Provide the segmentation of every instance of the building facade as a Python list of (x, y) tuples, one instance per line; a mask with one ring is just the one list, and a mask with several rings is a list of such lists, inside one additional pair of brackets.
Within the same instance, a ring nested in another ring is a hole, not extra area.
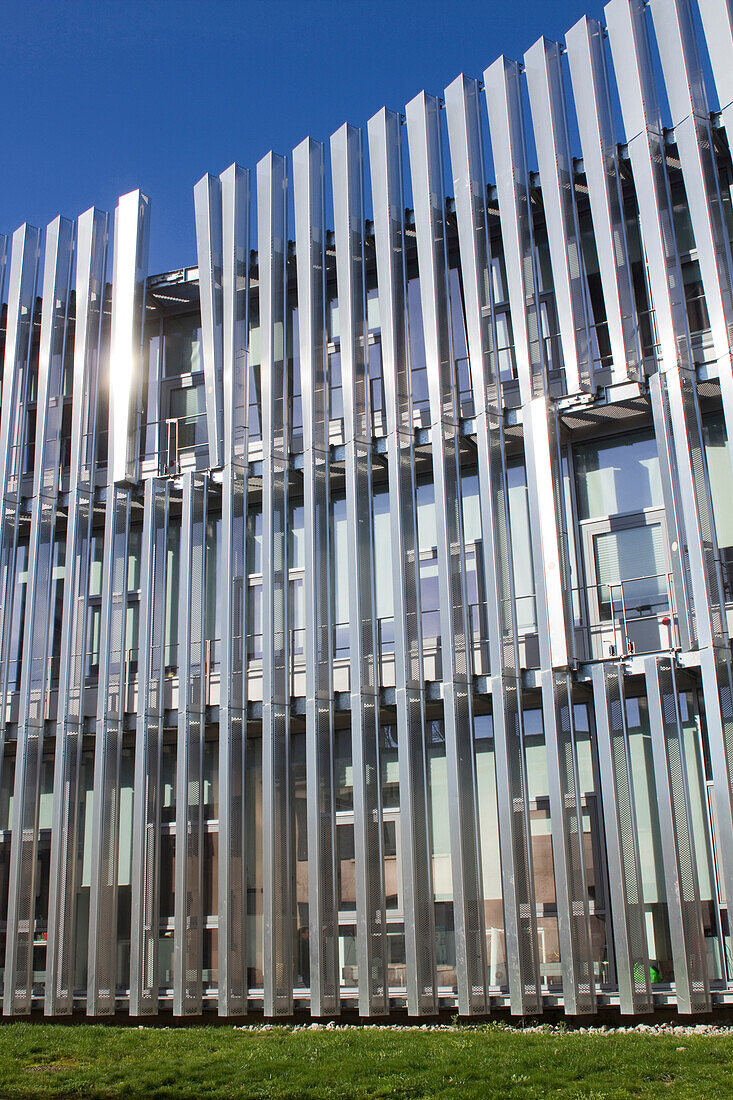
[(575, 1016), (611, 1005), (630, 1015), (669, 1005), (693, 1014), (733, 1002), (733, 656), (733, 263), (732, 254), (733, 8), (724, 0), (610, 0), (603, 25), (583, 18), (559, 45), (540, 38), (519, 63), (499, 57), (478, 80), (459, 76), (440, 98), (421, 92), (401, 114), (382, 109), (363, 132), (345, 124), (325, 146), (308, 138), (287, 158), (269, 153), (251, 173), (236, 165), (195, 185), (197, 267), (154, 277), (146, 271), (150, 204), (139, 191), (121, 197), (113, 220), (96, 209), (39, 230), (24, 224), (2, 248), (7, 261), (0, 439), (0, 942), (4, 1013), (174, 1015), (385, 1015), (395, 1008), (426, 1018), (444, 1008), (479, 1017), (499, 1007), (524, 1016), (554, 1005)]

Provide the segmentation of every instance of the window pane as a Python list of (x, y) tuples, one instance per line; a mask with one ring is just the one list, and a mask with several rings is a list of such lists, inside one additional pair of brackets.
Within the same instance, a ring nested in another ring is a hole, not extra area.
[(187, 373), (194, 373), (203, 369), (200, 344), (201, 334), (198, 317), (194, 316), (171, 318), (166, 323), (164, 349), (165, 376), (172, 377)]
[(655, 439), (651, 433), (635, 433), (631, 435), (579, 446), (575, 452), (578, 492), (579, 519), (585, 519), (640, 511), (648, 508), (664, 506)]

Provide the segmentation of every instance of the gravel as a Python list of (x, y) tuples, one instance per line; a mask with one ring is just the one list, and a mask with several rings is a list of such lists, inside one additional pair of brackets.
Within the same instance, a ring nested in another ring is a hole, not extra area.
[[(685, 1036), (733, 1036), (733, 1026), (711, 1023), (699, 1023), (686, 1025), (661, 1022), (652, 1024), (642, 1023), (625, 1026), (611, 1026), (603, 1025), (583, 1027), (570, 1027), (566, 1024), (531, 1024), (523, 1026), (495, 1020), (487, 1026), (516, 1033), (581, 1034), (600, 1036), (640, 1033), (652, 1035)], [(235, 1026), (234, 1030), (249, 1032), (266, 1032), (284, 1028), (293, 1032), (369, 1030), (408, 1032), (456, 1032), (481, 1029), (485, 1024), (436, 1023), (411, 1024), (338, 1023), (331, 1021), (326, 1023), (316, 1022), (291, 1025), (287, 1024), (252, 1024)]]

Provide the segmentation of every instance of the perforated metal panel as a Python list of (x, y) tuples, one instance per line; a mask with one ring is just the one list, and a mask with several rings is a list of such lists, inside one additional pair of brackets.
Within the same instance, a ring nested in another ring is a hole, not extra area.
[(386, 406), (395, 651), (395, 697), (397, 714), (402, 880), (405, 932), (408, 1012), (412, 1015), (430, 1015), (438, 1009), (431, 847), (429, 822), (423, 655), (417, 527), (416, 480), (406, 296), (404, 276), (404, 234), (401, 126), (399, 115), (383, 110), (368, 123), (380, 317), (382, 364)]

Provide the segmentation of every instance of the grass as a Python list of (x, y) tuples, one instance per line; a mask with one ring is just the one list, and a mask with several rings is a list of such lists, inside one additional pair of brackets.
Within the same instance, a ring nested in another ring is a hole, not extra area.
[(238, 1031), (228, 1027), (134, 1028), (99, 1025), (71, 1026), (13, 1022), (0, 1027), (0, 1098), (62, 1097), (259, 1098), (326, 1100), (384, 1097), (468, 1100), (510, 1096), (514, 1100), (548, 1096), (591, 1100), (644, 1097), (704, 1099), (733, 1096), (733, 1037), (627, 1034), (606, 1036), (548, 1030), (526, 1034), (491, 1025), (439, 1032), (367, 1029)]

